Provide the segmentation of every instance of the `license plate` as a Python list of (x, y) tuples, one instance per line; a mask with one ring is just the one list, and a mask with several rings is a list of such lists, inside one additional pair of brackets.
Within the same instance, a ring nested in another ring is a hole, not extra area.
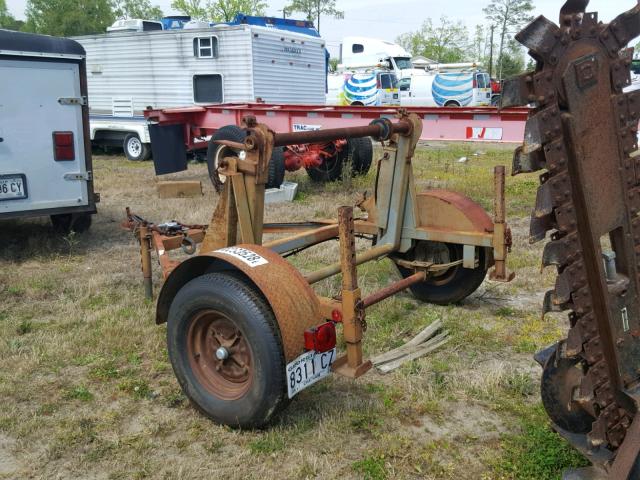
[(14, 200), (27, 198), (26, 183), (26, 179), (24, 175), (17, 174), (19, 175), (0, 175), (0, 200)]
[(307, 352), (288, 364), (286, 370), (286, 374), (289, 398), (293, 398), (296, 394), (320, 380), (326, 376), (331, 372), (331, 366), (336, 357), (336, 350), (335, 348), (327, 352), (319, 353), (312, 351)]

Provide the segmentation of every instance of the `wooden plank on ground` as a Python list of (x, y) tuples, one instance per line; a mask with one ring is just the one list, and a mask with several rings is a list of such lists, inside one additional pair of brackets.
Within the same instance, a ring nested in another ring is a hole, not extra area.
[(438, 320), (428, 326), (407, 343), (395, 349), (372, 358), (371, 360), (374, 365), (378, 365), (395, 359), (405, 354), (409, 351), (413, 351), (412, 347), (418, 346), (434, 335), (436, 331), (442, 327), (442, 322)]
[(170, 198), (185, 198), (202, 196), (203, 192), (202, 183), (199, 181), (161, 181), (157, 183), (157, 190), (159, 198), (165, 199)]

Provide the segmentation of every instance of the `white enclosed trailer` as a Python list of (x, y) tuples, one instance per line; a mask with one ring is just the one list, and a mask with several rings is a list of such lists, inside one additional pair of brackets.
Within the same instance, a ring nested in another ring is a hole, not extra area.
[(96, 210), (96, 196), (93, 189), (86, 86), (85, 53), (82, 46), (72, 40), (0, 30), (0, 219), (34, 216), (50, 216), (54, 226), (64, 231), (72, 229), (79, 231), (87, 229)]
[(217, 25), (213, 27), (177, 30), (130, 32), (116, 32), (75, 38), (87, 51), (89, 103), (91, 115), (91, 138), (94, 144), (102, 145), (123, 146), (128, 157), (133, 161), (148, 158), (150, 151), (147, 124), (142, 115), (146, 108), (164, 108), (239, 102), (261, 102), (283, 104), (324, 104), (326, 87), (325, 43), (321, 38), (273, 28), (248, 25)]

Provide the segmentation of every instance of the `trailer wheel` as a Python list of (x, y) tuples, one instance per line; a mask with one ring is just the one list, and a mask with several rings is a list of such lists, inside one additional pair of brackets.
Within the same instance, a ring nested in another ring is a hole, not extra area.
[(223, 140), (244, 143), (247, 134), (239, 127), (235, 125), (226, 125), (214, 132), (210, 139), (207, 151), (207, 164), (209, 176), (216, 190), (219, 192), (227, 177), (220, 176), (217, 171), (221, 159), (226, 155), (236, 156), (235, 152), (222, 145), (213, 142)]
[[(488, 269), (485, 265), (485, 252), (482, 247), (479, 252), (479, 267), (475, 269), (468, 269), (459, 264), (437, 275), (429, 277), (426, 281), (414, 285), (410, 288), (414, 296), (421, 301), (441, 305), (445, 305), (460, 302), (477, 290), (484, 280)], [(400, 256), (403, 260), (431, 262), (441, 264), (454, 262), (463, 259), (463, 245), (426, 241), (419, 241), (410, 251)], [(405, 278), (413, 274), (414, 270), (398, 266), (397, 267), (401, 275)]]
[(351, 167), (354, 175), (366, 175), (371, 167), (373, 156), (373, 144), (370, 137), (365, 137), (361, 138), (353, 138), (348, 141), (348, 145), (351, 161)]
[(83, 213), (79, 214), (63, 214), (51, 215), (50, 218), (54, 231), (60, 234), (67, 235), (72, 231), (79, 233), (83, 233), (90, 229), (92, 221), (92, 215), (88, 213)]
[(331, 157), (325, 158), (323, 162), (320, 166), (312, 168), (307, 168), (307, 173), (312, 180), (316, 182), (330, 182), (338, 180), (342, 178), (342, 174), (344, 162), (347, 157), (347, 152), (346, 149), (337, 153)]
[(279, 188), (282, 184), (284, 180), (285, 172), (284, 149), (281, 147), (277, 147), (273, 149), (271, 158), (268, 167), (268, 178), (266, 188)]
[(285, 375), (285, 361), (282, 343), (274, 314), (265, 300), (244, 280), (231, 274), (211, 273), (192, 280), (179, 291), (171, 305), (168, 317), (167, 334), (168, 353), (176, 376), (186, 396), (207, 416), (218, 423), (241, 428), (259, 428), (270, 422), (287, 403)]
[(141, 161), (148, 160), (151, 155), (151, 150), (148, 144), (142, 142), (137, 134), (131, 133), (125, 136), (123, 143), (123, 149), (128, 160), (133, 161)]

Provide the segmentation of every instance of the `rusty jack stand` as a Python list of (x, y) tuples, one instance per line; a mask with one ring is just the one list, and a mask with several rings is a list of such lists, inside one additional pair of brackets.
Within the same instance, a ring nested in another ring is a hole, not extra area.
[(358, 378), (372, 368), (371, 360), (363, 361), (362, 343), (363, 333), (366, 327), (365, 318), (365, 309), (361, 299), (361, 292), (358, 286), (357, 277), (355, 247), (355, 230), (352, 207), (341, 207), (338, 212), (338, 221), (340, 248), (340, 257), (342, 277), (342, 298), (343, 334), (346, 344), (346, 354), (337, 359), (333, 366), (333, 371), (347, 377)]

